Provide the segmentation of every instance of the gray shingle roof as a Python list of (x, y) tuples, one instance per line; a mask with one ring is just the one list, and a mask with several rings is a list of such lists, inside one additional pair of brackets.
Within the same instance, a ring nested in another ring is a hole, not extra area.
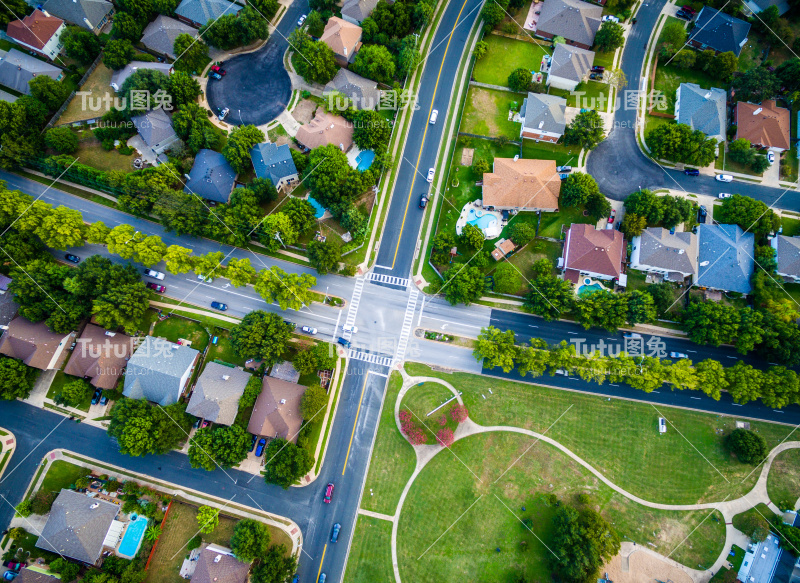
[(566, 105), (566, 101), (563, 97), (534, 93), (529, 93), (523, 103), (524, 119), (523, 130), (528, 129), (563, 134), (566, 126), (565, 115)]
[(800, 237), (788, 237), (783, 235), (779, 235), (773, 239), (776, 248), (777, 272), (786, 275), (800, 278)]
[(243, 9), (243, 6), (224, 0), (183, 0), (175, 11), (176, 14), (201, 26), (207, 23), (208, 21), (213, 20), (224, 14), (236, 15), (239, 11)]
[(671, 235), (667, 229), (654, 227), (645, 229), (639, 238), (634, 239), (633, 245), (638, 247), (639, 263), (659, 269), (696, 275), (698, 264), (698, 246), (697, 235), (691, 232), (677, 232)]
[(593, 44), (595, 36), (601, 24), (603, 7), (576, 0), (546, 0), (541, 10), (536, 30), (557, 36), (561, 36), (568, 40), (589, 46)]
[(198, 379), (187, 408), (187, 413), (213, 422), (230, 426), (235, 420), (238, 410), (238, 402), (249, 380), (253, 378), (251, 374), (238, 367), (233, 368), (210, 361), (206, 366), (203, 372)]
[(0, 101), (6, 101), (10, 103), (14, 103), (18, 98), (18, 97), (12, 94), (2, 90), (0, 90)]
[(99, 558), (105, 537), (119, 510), (118, 505), (63, 488), (54, 502), (46, 524), (36, 544), (38, 548), (53, 552), (93, 565)]
[(251, 158), (257, 177), (269, 179), (273, 184), (277, 186), (281, 179), (297, 175), (298, 172), (294, 163), (289, 146), (286, 144), (279, 146), (273, 143), (266, 142), (257, 144), (251, 149)]
[(118, 92), (126, 80), (138, 69), (153, 69), (158, 70), (168, 76), (172, 68), (172, 64), (155, 62), (132, 61), (123, 68), (112, 73), (110, 85)]
[(202, 149), (197, 154), (184, 191), (188, 193), (193, 193), (205, 199), (223, 203), (227, 203), (234, 185), (236, 173), (221, 153), (207, 149)]
[(577, 81), (581, 81), (591, 68), (595, 54), (594, 52), (562, 43), (560, 43), (554, 48), (549, 74), (566, 79)]
[(380, 98), (382, 93), (377, 87), (377, 83), (373, 81), (360, 76), (347, 69), (341, 68), (336, 75), (325, 87), (323, 93), (338, 92), (348, 97), (353, 103), (354, 109), (375, 109), (380, 103)]
[(708, 136), (723, 139), (726, 133), (726, 104), (727, 96), (726, 91), (718, 88), (704, 89), (693, 83), (682, 83), (677, 90), (678, 110), (677, 122), (688, 125), (694, 129), (700, 130)]
[(144, 141), (149, 146), (154, 149), (160, 149), (160, 147), (171, 143), (178, 139), (176, 134), (172, 126), (171, 119), (164, 109), (161, 108), (152, 110), (143, 115), (132, 117), (131, 120)]
[[(109, 2), (105, 0), (49, 0), (43, 5), (43, 10), (68, 22), (89, 30), (93, 30), (113, 9), (113, 5)], [(91, 25), (86, 23), (87, 19)]]
[(246, 583), (251, 565), (238, 560), (229, 549), (212, 544), (208, 546), (199, 554), (196, 567), (191, 579), (192, 583)]
[(153, 51), (164, 54), (174, 59), (176, 56), (173, 51), (175, 39), (181, 34), (188, 34), (193, 37), (197, 36), (197, 30), (189, 25), (163, 15), (160, 15), (146, 27), (141, 38), (142, 44)]
[(23, 567), (20, 571), (18, 576), (14, 579), (15, 583), (61, 583), (61, 579), (49, 574), (41, 573), (25, 567)]
[(696, 282), (698, 286), (747, 294), (751, 291), (750, 278), (753, 272), (754, 234), (744, 232), (738, 225), (720, 224), (700, 224), (698, 228), (699, 254), (699, 274)]
[(127, 397), (135, 399), (145, 399), (165, 406), (177, 402), (184, 388), (181, 383), (182, 376), (192, 367), (200, 352), (189, 347), (177, 345), (163, 339), (147, 336), (127, 363), (123, 394)]
[(29, 81), (38, 75), (46, 75), (56, 80), (62, 74), (62, 70), (55, 66), (40, 60), (32, 56), (12, 48), (9, 52), (0, 50), (0, 84), (23, 94), (30, 95)]
[(689, 33), (689, 40), (700, 43), (720, 52), (730, 51), (738, 56), (742, 49), (748, 36), (751, 25), (749, 23), (714, 9), (708, 6), (704, 6), (697, 17), (695, 23), (695, 28)]
[(341, 10), (342, 16), (346, 16), (360, 24), (364, 19), (370, 15), (377, 5), (378, 0), (345, 0)]

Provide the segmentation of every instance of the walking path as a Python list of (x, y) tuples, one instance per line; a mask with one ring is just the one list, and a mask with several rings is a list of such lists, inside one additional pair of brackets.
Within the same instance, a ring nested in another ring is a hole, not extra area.
[(214, 312), (191, 308), (180, 305), (165, 303), (151, 300), (150, 305), (155, 307), (166, 308), (173, 310), (206, 316), (209, 317), (235, 324), (239, 324), (242, 320)]
[(16, 448), (16, 439), (13, 433), (1, 427), (0, 428), (0, 479), (2, 476), (8, 463), (13, 455)]

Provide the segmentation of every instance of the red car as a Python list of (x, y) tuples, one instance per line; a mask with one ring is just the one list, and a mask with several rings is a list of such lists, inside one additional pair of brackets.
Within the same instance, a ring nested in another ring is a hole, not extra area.
[(328, 483), (325, 492), (323, 501), (328, 504), (331, 503), (332, 493), (333, 493), (334, 485), (333, 483)]
[(616, 211), (615, 209), (612, 209), (611, 214), (608, 220), (608, 223), (613, 223), (615, 219)]
[(224, 76), (227, 72), (219, 66), (215, 65), (211, 67), (211, 71), (220, 75)]
[(687, 5), (683, 5), (682, 8), (682, 10), (692, 15), (694, 15), (696, 12), (692, 7)]
[(158, 293), (163, 293), (166, 291), (166, 287), (162, 285), (154, 283), (155, 282), (146, 282), (146, 287), (153, 290)]

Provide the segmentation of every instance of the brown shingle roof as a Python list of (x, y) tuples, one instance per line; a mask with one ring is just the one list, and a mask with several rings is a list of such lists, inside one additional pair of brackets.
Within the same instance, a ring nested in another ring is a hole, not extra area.
[(498, 261), (503, 258), (514, 250), (517, 246), (509, 239), (502, 239), (495, 244), (495, 248), (491, 254), (494, 259)]
[(300, 143), (310, 149), (331, 144), (341, 148), (345, 153), (352, 146), (353, 136), (353, 128), (343, 117), (320, 111), (309, 123), (301, 126), (297, 131), (296, 138)]
[(16, 317), (10, 323), (0, 339), (0, 353), (23, 361), (26, 365), (43, 370), (59, 367), (66, 355), (65, 349), (69, 340), (69, 335), (56, 334), (50, 331), (44, 322), (33, 323), (21, 317)]
[(790, 148), (790, 113), (788, 109), (777, 107), (775, 100), (766, 100), (760, 105), (747, 102), (739, 102), (736, 107), (737, 138), (743, 138), (749, 140), (751, 144), (779, 148), (785, 150)]
[(300, 402), (307, 387), (270, 377), (264, 377), (262, 391), (256, 401), (248, 426), (248, 432), (267, 437), (280, 437), (295, 442), (302, 423), (302, 416), (300, 412)]
[(133, 339), (125, 334), (117, 333), (113, 336), (106, 335), (106, 330), (93, 324), (88, 324), (81, 335), (66, 367), (63, 373), (79, 377), (89, 377), (91, 385), (103, 389), (113, 389), (122, 375), (123, 371), (127, 364), (127, 360), (133, 352)]
[(196, 567), (191, 579), (192, 583), (243, 583), (247, 581), (250, 565), (240, 561), (233, 555), (230, 549), (213, 545), (209, 545), (199, 554)]
[(534, 209), (557, 209), (561, 182), (556, 171), (556, 162), (551, 160), (519, 159), (495, 158), (492, 172), (483, 175), (483, 206), (492, 206)]
[(9, 22), (7, 29), (7, 34), (12, 38), (28, 45), (39, 49), (43, 48), (60, 27), (65, 23), (59, 18), (48, 16), (39, 10), (34, 10), (34, 12), (20, 20)]
[(331, 17), (326, 25), (320, 40), (326, 44), (337, 54), (349, 60), (356, 51), (362, 36), (362, 28), (337, 17)]
[(572, 224), (568, 230), (564, 249), (565, 263), (565, 270), (572, 270), (598, 273), (617, 278), (621, 272), (622, 254), (624, 250), (624, 242), (622, 233), (616, 230), (597, 230), (592, 225), (584, 224)]

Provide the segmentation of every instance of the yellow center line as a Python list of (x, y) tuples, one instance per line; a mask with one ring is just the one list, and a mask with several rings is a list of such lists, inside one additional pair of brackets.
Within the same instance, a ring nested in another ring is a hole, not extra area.
[(346, 457), (343, 468), (342, 475), (344, 475), (346, 470), (353, 439), (360, 412), (361, 404), (362, 402), (367, 380), (369, 375), (370, 370), (364, 377), (364, 382), (362, 386), (361, 396), (360, 396), (357, 410), (357, 414), (355, 419), (347, 452)]
[(322, 557), (320, 563), (320, 565), (317, 578), (316, 580), (318, 581), (321, 574), (324, 560), (325, 554), (327, 548), (327, 544), (325, 544), (323, 551)]
[(461, 15), (468, 1), (469, 0), (465, 0), (459, 12), (455, 23), (450, 33), (445, 49), (441, 64), (438, 72), (433, 95), (425, 126), (417, 160), (412, 177), (412, 181), (402, 222), (401, 223), (400, 233), (398, 240), (391, 267), (393, 270), (401, 241), (404, 226), (407, 216), (417, 174), (425, 141), (430, 118), (438, 89), (439, 83), (443, 68), (455, 28), (458, 26)]

